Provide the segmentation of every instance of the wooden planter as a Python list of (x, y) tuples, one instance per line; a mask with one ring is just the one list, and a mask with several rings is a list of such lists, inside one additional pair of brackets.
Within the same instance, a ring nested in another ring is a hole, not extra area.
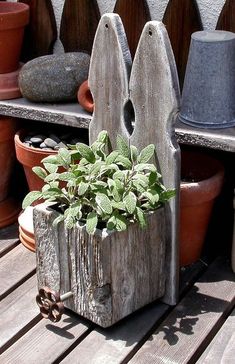
[(136, 223), (130, 225), (125, 232), (108, 232), (104, 230), (97, 230), (94, 236), (89, 236), (86, 232), (84, 226), (78, 225), (71, 230), (65, 229), (62, 222), (53, 228), (53, 221), (59, 214), (44, 204), (35, 206), (34, 213), (34, 223), (36, 242), (37, 269), (38, 283), (39, 287), (47, 286), (51, 289), (61, 293), (72, 292), (73, 296), (65, 302), (65, 306), (103, 327), (108, 327), (143, 306), (163, 296), (165, 292), (165, 229), (164, 208), (157, 210), (148, 216), (148, 227), (143, 230)]

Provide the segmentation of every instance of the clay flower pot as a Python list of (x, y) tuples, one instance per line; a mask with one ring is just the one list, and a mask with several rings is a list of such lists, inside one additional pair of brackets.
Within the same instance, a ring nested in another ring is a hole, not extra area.
[(29, 23), (29, 6), (23, 3), (11, 2), (6, 2), (0, 1), (0, 45), (1, 43), (0, 52), (0, 73), (6, 73), (13, 72), (17, 70), (19, 66), (19, 61), (20, 55), (23, 39), (24, 33), (24, 29), (25, 25)]
[(198, 260), (200, 257), (204, 242), (215, 199), (219, 194), (222, 187), (224, 175), (224, 169), (220, 162), (209, 156), (201, 153), (187, 152), (182, 152), (182, 162), (180, 198), (180, 265), (183, 266), (188, 265)]
[(44, 184), (43, 180), (38, 177), (32, 170), (32, 167), (39, 166), (43, 167), (41, 160), (46, 157), (52, 154), (57, 154), (57, 151), (52, 151), (54, 150), (49, 151), (25, 145), (22, 141), (26, 131), (21, 130), (16, 133), (14, 140), (15, 140), (15, 147), (17, 160), (23, 165), (24, 170), (28, 185), (30, 191), (41, 190)]
[(78, 90), (77, 97), (79, 103), (83, 108), (84, 109), (89, 112), (92, 113), (94, 109), (94, 103), (93, 98), (88, 85), (88, 81), (86, 79), (81, 85)]
[(0, 175), (1, 175), (0, 182), (0, 228), (9, 225), (17, 220), (18, 214), (20, 210), (18, 204), (9, 195), (9, 184), (15, 161), (14, 136), (17, 126), (15, 119), (7, 117), (0, 117)]

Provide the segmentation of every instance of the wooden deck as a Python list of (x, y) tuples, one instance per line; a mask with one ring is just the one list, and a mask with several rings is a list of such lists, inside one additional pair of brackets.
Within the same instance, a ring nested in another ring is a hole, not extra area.
[(181, 299), (177, 307), (170, 307), (162, 303), (154, 303), (132, 315), (109, 329), (102, 329), (67, 310), (60, 323), (53, 324), (49, 321), (42, 319), (35, 301), (35, 296), (37, 292), (35, 270), (35, 254), (29, 251), (18, 242), (18, 226), (14, 225), (0, 231), (0, 342), (1, 364), (36, 364), (61, 363), (98, 364), (129, 363), (135, 364), (170, 363), (208, 363), (215, 364), (220, 363), (231, 364), (235, 362), (235, 274), (231, 272), (230, 264), (226, 258), (219, 258), (208, 266), (204, 262), (199, 262), (181, 272)]

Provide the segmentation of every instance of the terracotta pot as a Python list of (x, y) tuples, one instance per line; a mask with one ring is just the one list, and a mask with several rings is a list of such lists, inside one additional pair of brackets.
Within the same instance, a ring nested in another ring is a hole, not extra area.
[(23, 39), (24, 33), (24, 29), (25, 25), (29, 23), (29, 6), (23, 3), (11, 2), (6, 2), (0, 1), (0, 45), (1, 43), (0, 52), (0, 73), (6, 73), (13, 72), (17, 70), (19, 66), (19, 61), (20, 55)]
[(79, 104), (87, 111), (91, 113), (93, 112), (94, 108), (94, 103), (93, 98), (88, 85), (88, 81), (86, 79), (81, 85), (78, 90), (77, 97)]
[(7, 198), (8, 194), (9, 184), (9, 180), (12, 173), (13, 168), (15, 160), (14, 137), (17, 127), (15, 119), (1, 116), (0, 119), (0, 172), (1, 176), (0, 181), (0, 202)]
[(18, 69), (16, 71), (8, 73), (0, 74), (0, 100), (5, 100), (17, 98), (21, 97), (21, 94), (18, 83), (18, 79), (21, 68), (21, 64)]
[(0, 176), (1, 174), (0, 183), (0, 228), (7, 226), (11, 224), (17, 220), (18, 214), (20, 210), (17, 202), (9, 195), (10, 191), (9, 192), (10, 179), (12, 174), (15, 161), (14, 136), (17, 127), (17, 123), (15, 119), (7, 117), (0, 117)]
[(37, 166), (42, 166), (41, 160), (46, 157), (53, 154), (57, 154), (57, 151), (50, 151), (39, 149), (40, 148), (29, 147), (22, 142), (22, 140), (25, 134), (25, 130), (21, 130), (16, 133), (15, 138), (15, 147), (17, 160), (23, 165), (24, 170), (28, 185), (30, 191), (41, 190), (44, 184), (43, 180), (38, 177), (32, 170), (32, 167)]
[(198, 260), (200, 257), (202, 249), (213, 207), (215, 198), (219, 195), (222, 187), (224, 174), (224, 169), (221, 163), (215, 159), (207, 155), (201, 153), (187, 152), (182, 152), (182, 162), (180, 198), (180, 265), (183, 266), (190, 264)]

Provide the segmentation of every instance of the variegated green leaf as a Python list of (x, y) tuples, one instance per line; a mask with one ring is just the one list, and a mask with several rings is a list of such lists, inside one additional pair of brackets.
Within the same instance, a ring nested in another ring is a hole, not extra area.
[(44, 180), (47, 176), (48, 175), (46, 171), (46, 170), (39, 166), (36, 166), (32, 168), (33, 172), (40, 178)]
[(150, 144), (144, 148), (140, 153), (139, 157), (138, 158), (138, 162), (141, 163), (146, 163), (151, 159), (154, 154), (155, 150), (155, 148), (154, 144)]
[(96, 157), (95, 159), (95, 155), (91, 148), (85, 144), (81, 143), (78, 143), (77, 145), (77, 149), (79, 153), (80, 153), (82, 157), (86, 159), (87, 161), (91, 163), (95, 163)]
[(96, 213), (94, 212), (90, 212), (87, 217), (86, 224), (86, 230), (88, 234), (94, 234), (95, 231), (97, 226), (98, 221), (98, 217)]
[(98, 194), (95, 199), (97, 204), (103, 212), (107, 214), (111, 214), (112, 212), (112, 205), (110, 199), (104, 194)]
[(130, 156), (130, 151), (129, 146), (125, 139), (120, 135), (118, 135), (117, 138), (117, 148), (118, 150), (124, 157), (129, 158)]
[(31, 205), (34, 202), (38, 199), (42, 198), (42, 193), (38, 191), (32, 191), (28, 193), (24, 199), (22, 203), (22, 208), (24, 209)]
[(125, 196), (123, 201), (126, 207), (126, 209), (129, 214), (133, 214), (135, 210), (137, 201), (137, 199), (134, 193), (132, 192), (130, 192)]

